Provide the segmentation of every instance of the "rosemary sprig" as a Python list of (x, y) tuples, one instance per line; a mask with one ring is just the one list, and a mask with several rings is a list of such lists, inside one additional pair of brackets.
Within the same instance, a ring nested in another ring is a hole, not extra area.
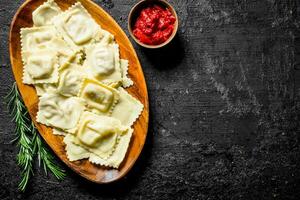
[(32, 122), (31, 129), (31, 130), (33, 134), (33, 145), (34, 143), (33, 151), (37, 153), (39, 166), (40, 167), (42, 162), (43, 168), (44, 170), (46, 175), (48, 174), (48, 170), (50, 170), (53, 175), (59, 180), (62, 180), (66, 175), (65, 176), (65, 171), (58, 167), (55, 162), (54, 159), (54, 158), (49, 151), (44, 145), (39, 135), (38, 134), (36, 129), (33, 123)]
[(33, 162), (36, 155), (38, 156), (39, 167), (42, 162), (44, 170), (47, 176), (47, 170), (50, 170), (56, 178), (60, 180), (64, 178), (65, 176), (64, 170), (60, 169), (54, 160), (54, 158), (48, 150), (44, 145), (34, 125), (29, 118), (27, 110), (23, 102), (17, 87), (16, 83), (14, 83), (13, 86), (7, 96), (5, 97), (10, 115), (12, 116), (12, 120), (16, 123), (15, 133), (16, 137), (12, 142), (16, 142), (19, 149), (17, 157), (17, 162), (21, 169), (22, 170), (21, 175), (22, 176), (21, 181), (18, 186), (21, 191), (25, 190), (30, 178), (33, 174)]
[(32, 170), (33, 162), (33, 150), (31, 145), (32, 141), (30, 137), (30, 129), (28, 126), (29, 121), (26, 108), (25, 108), (24, 104), (21, 99), (15, 82), (13, 86), (7, 96), (5, 97), (10, 115), (12, 116), (12, 120), (16, 123), (15, 132), (16, 138), (12, 141), (17, 143), (18, 148), (19, 146), (19, 151), (17, 155), (17, 162), (19, 166), (20, 166), (22, 170), (21, 174), (22, 178), (18, 186), (21, 191), (24, 191), (27, 185), (29, 179), (33, 172)]

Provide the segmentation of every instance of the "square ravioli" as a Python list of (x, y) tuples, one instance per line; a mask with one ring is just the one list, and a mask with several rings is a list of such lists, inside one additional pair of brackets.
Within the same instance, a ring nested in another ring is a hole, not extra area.
[(42, 26), (42, 27), (22, 28), (21, 29), (21, 39), (22, 53), (24, 52), (41, 50), (42, 49), (47, 49), (49, 43), (53, 38), (57, 37), (57, 33), (55, 27), (53, 26)]
[(113, 111), (112, 112), (111, 116), (121, 121), (123, 125), (128, 126), (132, 126), (139, 116), (143, 110), (144, 106), (141, 102), (132, 96), (124, 89), (120, 87), (118, 89), (120, 96), (118, 104), (115, 106)]
[(115, 106), (118, 102), (119, 98), (119, 93), (116, 89), (109, 86), (103, 84), (95, 80), (89, 79), (85, 79), (82, 84), (79, 94), (79, 97), (83, 98), (86, 101), (88, 109), (89, 109), (94, 112), (101, 115), (110, 115)]
[(32, 18), (34, 26), (41, 26), (50, 25), (53, 17), (61, 13), (62, 11), (58, 5), (53, 1), (55, 0), (48, 0), (48, 1), (39, 6), (36, 10), (34, 10), (32, 14)]
[(83, 6), (78, 2), (71, 7), (66, 11), (60, 14), (53, 18), (52, 22), (55, 26), (59, 32), (70, 46), (74, 48), (80, 48), (99, 40), (103, 36), (100, 27), (94, 20)]
[(57, 86), (57, 92), (65, 96), (77, 96), (80, 90), (85, 75), (83, 67), (73, 63), (67, 63), (59, 69), (59, 80)]
[(76, 143), (76, 139), (77, 140), (75, 136), (71, 134), (67, 134), (65, 138), (64, 139), (64, 143), (66, 144), (66, 148), (65, 146), (67, 156), (70, 161), (74, 161), (89, 158), (89, 161), (95, 164), (96, 164), (109, 167), (118, 168), (124, 159), (133, 133), (133, 129), (129, 128), (126, 132), (119, 136), (118, 143), (115, 145), (114, 150), (109, 157), (105, 159), (100, 157), (96, 154), (91, 152), (87, 149), (77, 144)]
[(120, 65), (119, 50), (119, 46), (116, 44), (104, 44), (99, 43), (91, 45), (90, 46), (86, 48), (86, 59), (83, 65), (86, 69), (89, 76), (89, 77), (94, 78), (100, 81), (105, 83), (118, 82), (122, 81), (122, 75)]
[(102, 116), (89, 112), (84, 112), (80, 120), (78, 129), (76, 133), (76, 137), (74, 139), (74, 143), (83, 147), (89, 151), (95, 154), (104, 159), (110, 157), (114, 150), (120, 136), (127, 132), (128, 127), (122, 125), (120, 121), (114, 118), (106, 116)]
[(101, 165), (115, 168), (119, 168), (120, 165), (124, 159), (131, 140), (131, 138), (133, 134), (133, 129), (130, 128), (125, 134), (121, 135), (116, 146), (114, 151), (110, 157), (106, 159), (104, 159), (93, 153), (90, 154), (89, 161), (95, 164), (97, 164)]
[(63, 39), (59, 37), (56, 31), (54, 26), (41, 26), (43, 27), (23, 28), (21, 30), (22, 54), (22, 59), (24, 63), (24, 58), (23, 53), (28, 51), (33, 52), (43, 50), (51, 50), (56, 51), (58, 52), (59, 64), (62, 65), (70, 59), (75, 53), (75, 51), (71, 49)]
[(85, 109), (85, 105), (83, 100), (77, 97), (65, 97), (56, 93), (50, 94), (47, 93), (40, 97), (38, 106), (39, 110), (37, 114), (37, 122), (41, 123), (45, 125), (55, 127), (67, 131), (65, 132), (75, 133), (80, 117)]
[(23, 83), (27, 84), (46, 83), (56, 83), (58, 80), (58, 59), (57, 54), (55, 51), (49, 50), (40, 50), (42, 51), (30, 52), (23, 52), (24, 65), (23, 74)]

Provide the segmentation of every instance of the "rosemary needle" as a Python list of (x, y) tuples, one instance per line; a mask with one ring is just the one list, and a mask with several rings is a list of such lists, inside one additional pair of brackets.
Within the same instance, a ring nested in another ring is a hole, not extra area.
[(48, 169), (57, 179), (61, 180), (65, 177), (65, 173), (55, 162), (54, 158), (46, 147), (38, 134), (36, 129), (34, 125), (29, 118), (27, 110), (21, 97), (17, 87), (16, 83), (14, 83), (9, 93), (5, 98), (9, 112), (12, 117), (12, 119), (16, 124), (15, 132), (16, 138), (11, 142), (16, 142), (19, 149), (17, 157), (17, 162), (21, 169), (21, 180), (18, 187), (21, 191), (25, 191), (25, 190), (30, 178), (33, 174), (33, 162), (36, 154), (38, 157), (39, 166), (43, 165), (43, 168), (46, 174), (47, 174)]
[(31, 125), (31, 130), (33, 134), (34, 153), (35, 152), (36, 152), (38, 156), (39, 167), (41, 164), (42, 163), (46, 176), (49, 169), (55, 177), (59, 180), (62, 180), (65, 176), (65, 171), (59, 168), (56, 163), (55, 164), (54, 158), (47, 148), (46, 148), (37, 132), (37, 131), (33, 123)]

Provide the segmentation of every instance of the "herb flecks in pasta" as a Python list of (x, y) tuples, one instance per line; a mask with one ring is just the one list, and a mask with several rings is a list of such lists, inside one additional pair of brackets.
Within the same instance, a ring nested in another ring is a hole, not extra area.
[(58, 37), (54, 37), (52, 40), (47, 43), (47, 48), (51, 49), (52, 50), (57, 52), (59, 60), (59, 65), (62, 66), (71, 60), (75, 56), (75, 51), (71, 49), (66, 42), (62, 39)]

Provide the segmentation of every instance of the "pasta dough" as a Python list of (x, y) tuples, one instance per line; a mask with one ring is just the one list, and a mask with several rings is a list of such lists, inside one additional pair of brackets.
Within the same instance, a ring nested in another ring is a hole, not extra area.
[(66, 133), (66, 132), (62, 130), (57, 128), (53, 128), (53, 134), (56, 135), (65, 136), (69, 133)]
[(118, 82), (122, 80), (122, 76), (120, 66), (119, 52), (119, 48), (117, 44), (104, 45), (100, 43), (87, 47), (86, 52), (86, 59), (83, 65), (86, 69), (88, 74), (89, 74), (89, 77), (94, 78), (102, 82), (108, 83), (113, 82)]
[(126, 134), (121, 135), (117, 146), (116, 146), (115, 150), (109, 158), (105, 159), (103, 159), (95, 154), (90, 154), (89, 161), (93, 163), (102, 165), (110, 167), (118, 168), (124, 159), (133, 133), (133, 129), (130, 128), (126, 133)]
[(93, 19), (90, 15), (80, 3), (76, 3), (70, 8), (66, 11), (59, 15), (53, 18), (52, 22), (68, 44), (74, 48), (78, 48), (83, 47), (96, 41), (101, 39), (102, 35), (103, 37), (100, 27)]
[(120, 96), (119, 103), (117, 104), (112, 112), (111, 116), (121, 121), (123, 125), (128, 126), (132, 126), (141, 113), (143, 109), (143, 104), (133, 97), (122, 88), (121, 87), (119, 89), (118, 88)]
[(113, 43), (114, 39), (114, 36), (109, 32), (105, 30), (101, 29), (101, 34), (102, 36), (99, 42), (96, 42), (101, 44), (104, 45), (105, 45)]
[(55, 0), (49, 0), (43, 4), (36, 9), (32, 14), (32, 19), (35, 27), (36, 26), (41, 26), (50, 25), (51, 23), (51, 19), (62, 12), (58, 5), (53, 1)]
[(74, 135), (68, 134), (64, 139), (64, 143), (66, 144), (66, 148), (67, 156), (70, 161), (74, 161), (79, 160), (86, 158), (89, 158), (89, 161), (95, 164), (97, 164), (110, 167), (118, 168), (124, 159), (133, 133), (133, 129), (129, 128), (128, 131), (120, 135), (118, 143), (115, 147), (114, 151), (108, 158), (104, 159), (99, 156), (96, 154), (89, 152), (88, 150), (77, 144), (75, 142), (76, 139)]
[(38, 96), (42, 96), (45, 93), (59, 93), (65, 96), (77, 96), (78, 93), (80, 89), (81, 84), (85, 75), (84, 70), (82, 67), (74, 63), (65, 63), (64, 65), (60, 67), (59, 72), (59, 79), (58, 83), (52, 84), (35, 84), (36, 91)]
[(58, 37), (54, 37), (51, 41), (48, 42), (47, 47), (44, 48), (50, 49), (57, 52), (58, 53), (59, 65), (61, 66), (65, 64), (69, 61), (76, 57), (76, 52), (71, 49), (64, 40)]
[(80, 98), (76, 97), (65, 97), (61, 95), (57, 94), (49, 94), (47, 93), (40, 97), (39, 106), (38, 104), (39, 110), (37, 114), (37, 122), (50, 126), (65, 130), (68, 132), (74, 133), (76, 131), (76, 127), (80, 117), (85, 108), (85, 104)]
[(78, 130), (75, 138), (74, 143), (82, 146), (100, 157), (105, 159), (109, 157), (113, 152), (117, 143), (118, 137), (128, 130), (128, 127), (122, 126), (120, 121), (114, 118), (105, 116), (100, 116), (90, 112), (84, 112), (84, 113), (80, 121)]
[(76, 96), (78, 93), (80, 89), (80, 87), (84, 77), (84, 72), (81, 66), (74, 64), (69, 63), (60, 68), (59, 72), (59, 76), (60, 76), (57, 90), (59, 93), (65, 96)]
[(65, 11), (61, 10), (54, 0), (48, 0), (32, 13), (34, 27), (21, 29), (22, 60), (24, 65), (23, 74), (23, 84), (33, 84), (39, 97), (38, 110), (36, 118), (37, 122), (51, 127), (54, 135), (64, 136), (66, 155), (71, 162), (82, 159), (88, 159), (92, 163), (110, 167), (118, 168), (124, 159), (133, 133), (132, 126), (143, 110), (143, 104), (126, 92), (121, 86), (126, 87), (133, 85), (133, 81), (128, 76), (128, 61), (120, 58), (119, 47), (111, 33), (101, 28), (82, 5), (79, 1)]
[(41, 26), (43, 27), (25, 28), (21, 29), (22, 52), (22, 58), (24, 63), (24, 52), (34, 52), (42, 50), (52, 50), (57, 52), (58, 60), (59, 65), (62, 65), (70, 59), (75, 53), (67, 44), (66, 42), (57, 36), (56, 31), (54, 26)]
[(79, 93), (79, 97), (83, 98), (86, 102), (88, 107), (89, 108), (99, 114), (104, 115), (109, 115), (112, 111), (117, 103), (119, 99), (119, 94), (118, 90), (115, 89), (106, 85), (100, 83), (100, 82), (90, 79), (85, 79), (83, 82), (82, 87)]
[(41, 96), (46, 93), (55, 93), (57, 88), (56, 84), (34, 84), (35, 86), (36, 91), (38, 96)]
[(56, 30), (54, 26), (42, 26), (42, 27), (22, 28), (21, 29), (21, 39), (22, 53), (31, 51), (32, 52), (43, 49), (46, 49), (50, 41), (57, 36)]
[(66, 150), (67, 156), (70, 161), (74, 161), (86, 158), (90, 158), (89, 157), (91, 153), (82, 147), (78, 145), (74, 144), (74, 142), (73, 142), (75, 137), (73, 135), (69, 134), (67, 134), (63, 140), (66, 145)]
[(128, 60), (120, 59), (120, 65), (122, 73), (122, 83), (123, 87), (127, 88), (128, 87), (132, 86), (133, 85), (133, 81), (129, 78), (128, 77)]
[(42, 50), (44, 51), (30, 52), (24, 52), (23, 55), (25, 66), (24, 65), (23, 78), (23, 83), (27, 84), (42, 83), (56, 83), (58, 80), (58, 60), (57, 55), (55, 51), (47, 50)]

